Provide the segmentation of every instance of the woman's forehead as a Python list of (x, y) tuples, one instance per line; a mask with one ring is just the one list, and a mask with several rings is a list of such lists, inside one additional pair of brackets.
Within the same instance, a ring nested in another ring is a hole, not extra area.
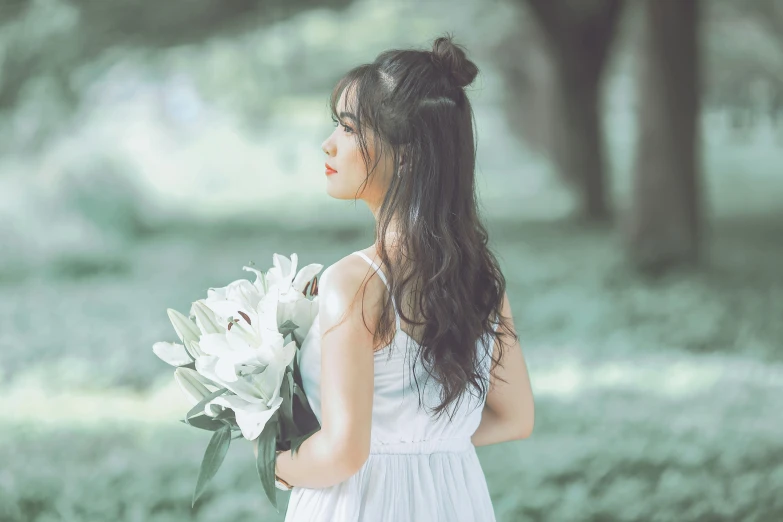
[(336, 107), (338, 114), (341, 112), (356, 112), (352, 109), (355, 105), (356, 96), (355, 95), (355, 89), (353, 84), (348, 84), (342, 91), (338, 100)]

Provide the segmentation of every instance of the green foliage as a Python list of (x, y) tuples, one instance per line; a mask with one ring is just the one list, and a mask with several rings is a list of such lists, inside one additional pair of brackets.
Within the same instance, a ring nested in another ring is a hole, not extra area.
[(288, 320), (278, 327), (280, 332), (284, 337), (290, 334), (295, 331), (299, 327), (292, 320)]
[(190, 423), (190, 419), (193, 417), (204, 413), (205, 411), (206, 404), (217, 397), (227, 392), (229, 390), (226, 388), (221, 388), (216, 390), (205, 397), (190, 409), (186, 414), (185, 418), (186, 422)]
[(204, 492), (209, 482), (220, 467), (230, 446), (231, 436), (231, 430), (228, 425), (224, 425), (213, 433), (205, 452), (200, 468), (192, 500), (191, 507), (195, 506), (196, 501)]
[(279, 410), (269, 420), (265, 425), (263, 430), (258, 439), (258, 455), (256, 459), (256, 469), (262, 485), (263, 491), (275, 509), (278, 509), (277, 502), (275, 480), (275, 462), (277, 441)]

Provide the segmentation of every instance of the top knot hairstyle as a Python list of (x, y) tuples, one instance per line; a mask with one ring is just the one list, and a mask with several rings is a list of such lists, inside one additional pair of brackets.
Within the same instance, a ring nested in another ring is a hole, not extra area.
[(451, 36), (446, 36), (442, 37), (438, 37), (433, 43), (431, 52), (433, 63), (441, 70), (452, 79), (453, 83), (458, 87), (463, 88), (471, 84), (478, 74), (478, 68), (472, 61), (468, 60), (462, 46), (454, 43)]
[[(434, 40), (431, 50), (395, 49), (381, 52), (373, 62), (352, 68), (337, 82), (329, 101), (334, 122), (343, 122), (336, 105), (345, 90), (346, 110), (354, 115), (352, 127), (369, 175), (357, 192), (357, 197), (375, 171), (382, 154), (391, 154), (395, 171), (377, 214), (376, 240), (390, 288), (403, 323), (413, 325), (413, 331), (423, 331), (414, 363), (421, 361), (428, 375), (440, 383), (440, 403), (433, 411), (439, 416), (461, 398), (467, 387), (484, 395), (489, 387), (481, 366), (491, 362), (493, 370), (502, 357), (504, 338), (517, 338), (507, 319), (500, 314), (506, 283), (494, 254), (488, 248), (488, 234), (480, 218), (475, 190), (475, 151), (473, 110), (464, 88), (472, 83), (480, 71), (448, 34)], [(375, 333), (375, 346), (388, 346), (397, 332), (391, 298), (385, 301)], [(397, 232), (396, 249), (387, 249), (385, 237), (392, 221)], [(491, 338), (482, 351), (475, 348), (482, 335)], [(372, 139), (376, 159), (372, 165), (367, 142)], [(494, 338), (500, 337), (498, 358), (493, 357)], [(496, 317), (502, 321), (497, 333), (491, 326)], [(411, 307), (411, 318), (402, 307), (403, 302)], [(498, 336), (504, 328), (510, 336)]]

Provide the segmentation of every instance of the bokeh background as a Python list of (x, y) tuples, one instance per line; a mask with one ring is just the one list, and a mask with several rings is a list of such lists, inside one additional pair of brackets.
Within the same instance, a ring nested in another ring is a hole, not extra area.
[(429, 48), (434, 37), (450, 31), (482, 71), (469, 90), (478, 128), (478, 189), (493, 248), (502, 264), (537, 403), (535, 432), (526, 440), (478, 448), (499, 521), (783, 521), (783, 46), (783, 3), (775, 0), (429, 0), (424, 2), (367, 0), (166, 0), (2, 0), (0, 9), (0, 521), (282, 521), (263, 496), (249, 441), (235, 440), (222, 467), (193, 510), (189, 504), (209, 434), (178, 422), (189, 405), (173, 380), (172, 369), (152, 354), (153, 342), (176, 339), (165, 309), (187, 310), (207, 289), (249, 275), (241, 265), (269, 266), (274, 252), (328, 265), (374, 241), (372, 216), (362, 202), (331, 200), (326, 194), (321, 143), (332, 130), (327, 99), (341, 73), (389, 48)]

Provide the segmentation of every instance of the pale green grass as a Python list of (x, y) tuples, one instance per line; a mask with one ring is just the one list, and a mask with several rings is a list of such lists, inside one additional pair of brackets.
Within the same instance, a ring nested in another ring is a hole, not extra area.
[[(658, 281), (639, 280), (626, 269), (614, 233), (581, 229), (570, 224), (493, 222), (490, 230), (508, 280), (514, 313), (537, 399), (537, 425), (531, 439), (478, 449), (500, 521), (531, 520), (780, 520), (783, 506), (777, 493), (783, 485), (780, 409), (783, 282), (775, 259), (782, 259), (778, 231), (771, 221), (723, 221), (716, 227), (711, 261), (703, 272), (675, 274)], [(15, 349), (2, 351), (0, 362), (5, 371), (0, 409), (5, 412), (0, 427), (0, 520), (47, 521), (283, 520), (266, 503), (255, 474), (249, 444), (238, 440), (203, 500), (190, 512), (190, 499), (208, 434), (182, 426), (177, 420), (188, 405), (172, 385), (171, 369), (150, 353), (153, 341), (175, 338), (164, 308), (186, 309), (205, 287), (248, 276), (240, 268), (251, 259), (265, 265), (272, 252), (298, 252), (304, 262), (330, 262), (371, 242), (368, 230), (342, 229), (227, 236), (217, 228), (193, 241), (182, 235), (155, 236), (128, 252), (124, 271), (82, 277), (54, 275), (2, 287), (3, 337)]]

